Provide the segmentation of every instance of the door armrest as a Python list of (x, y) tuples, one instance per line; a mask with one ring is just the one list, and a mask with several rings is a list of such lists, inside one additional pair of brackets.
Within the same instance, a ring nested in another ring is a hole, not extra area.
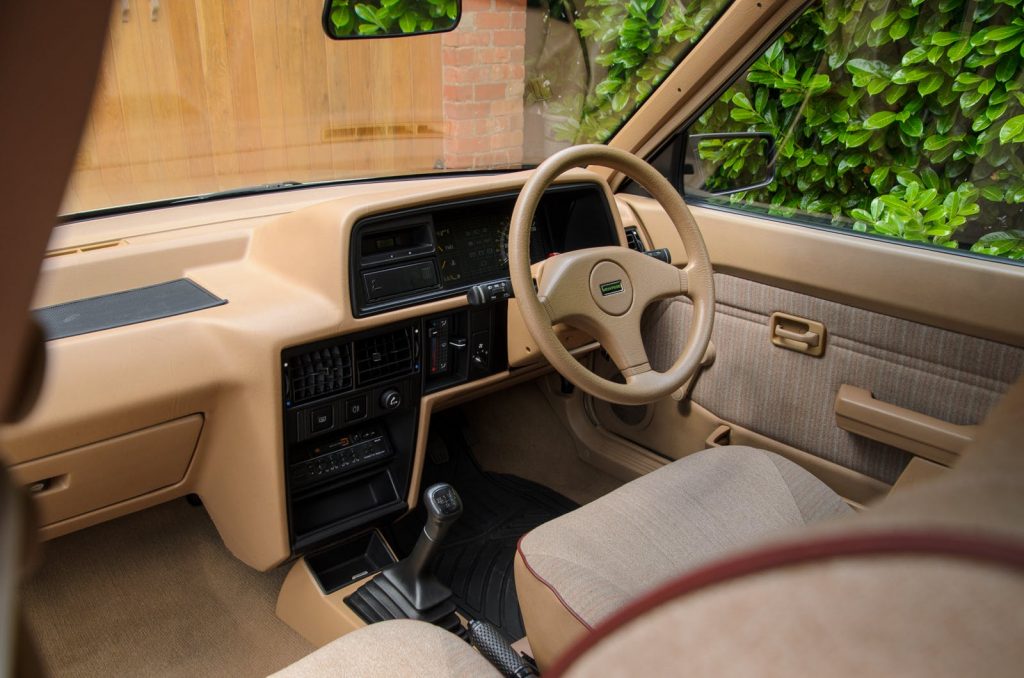
[(896, 447), (933, 462), (946, 466), (954, 465), (961, 453), (974, 439), (976, 426), (957, 425), (907, 409), (875, 399), (871, 393), (865, 389), (843, 384), (837, 394), (835, 404), (836, 423), (842, 429), (864, 437)]

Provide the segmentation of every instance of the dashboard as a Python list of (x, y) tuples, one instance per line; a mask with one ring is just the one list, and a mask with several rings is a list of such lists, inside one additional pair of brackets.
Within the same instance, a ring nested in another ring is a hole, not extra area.
[[(89, 300), (94, 308), (175, 282), (218, 298), (217, 305), (176, 307), (146, 319), (52, 340), (46, 345), (51, 367), (33, 417), (0, 432), (8, 463), (20, 483), (44, 488), (37, 496), (43, 535), (48, 539), (191, 493), (198, 494), (229, 550), (252, 567), (267, 570), (296, 555), (315, 552), (395, 519), (417, 501), (431, 413), (515, 379), (535, 377), (545, 369), (522, 326), (514, 299), (473, 297), (480, 285), (499, 287), (508, 274), (507, 235), (514, 204), (528, 174), (524, 172), (317, 187), (96, 219), (58, 226), (52, 248), (74, 252), (45, 260), (35, 303), (38, 309)], [(538, 262), (556, 252), (623, 243), (607, 185), (586, 170), (573, 170), (544, 194), (532, 228), (531, 257)], [(84, 252), (87, 243), (110, 243)]]
[[(361, 317), (441, 298), (463, 294), (480, 284), (506, 279), (508, 275), (508, 239), (510, 222), (517, 193), (497, 195), (443, 203), (366, 218), (357, 223), (353, 231), (350, 261), (352, 305), (356, 316)], [(531, 234), (531, 261), (535, 263), (560, 253), (590, 247), (619, 244), (607, 200), (597, 185), (590, 183), (551, 187), (544, 195), (535, 216)]]

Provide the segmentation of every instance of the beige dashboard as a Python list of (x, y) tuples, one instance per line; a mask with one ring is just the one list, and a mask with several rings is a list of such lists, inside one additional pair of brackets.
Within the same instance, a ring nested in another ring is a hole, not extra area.
[[(188, 493), (199, 494), (226, 544), (238, 558), (258, 569), (270, 569), (290, 556), (282, 453), (280, 352), (287, 347), (466, 306), (466, 294), (362, 318), (355, 316), (347, 287), (350, 234), (357, 221), (366, 216), (440, 201), (519, 190), (527, 174), (516, 173), (315, 188), (107, 217), (59, 226), (50, 244), (55, 255), (45, 260), (34, 304), (36, 308), (186, 277), (227, 301), (223, 306), (48, 342), (47, 372), (39, 402), (29, 418), (2, 431), (2, 445), (15, 478), (34, 489), (42, 509), (43, 537), (53, 537)], [(545, 369), (512, 304), (509, 311), (509, 370), (422, 398), (415, 458), (407, 502), (415, 506), (429, 413), (444, 404), (535, 375)], [(564, 181), (596, 182), (611, 200), (606, 183), (581, 169), (565, 175)], [(580, 347), (587, 338), (569, 333), (567, 340)], [(623, 243), (622, 223), (616, 214), (616, 230)]]

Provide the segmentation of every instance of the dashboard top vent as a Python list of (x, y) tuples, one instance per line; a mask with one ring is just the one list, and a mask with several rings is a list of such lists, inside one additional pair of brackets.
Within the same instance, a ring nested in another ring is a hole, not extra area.
[(355, 341), (356, 372), (359, 384), (366, 385), (407, 373), (414, 369), (414, 346), (411, 327), (401, 329)]
[(636, 227), (631, 226), (625, 228), (625, 232), (628, 246), (629, 248), (642, 253), (646, 251), (638, 231)]
[(286, 395), (293, 405), (298, 404), (350, 389), (353, 384), (353, 376), (350, 344), (345, 343), (316, 349), (288, 358), (285, 369)]

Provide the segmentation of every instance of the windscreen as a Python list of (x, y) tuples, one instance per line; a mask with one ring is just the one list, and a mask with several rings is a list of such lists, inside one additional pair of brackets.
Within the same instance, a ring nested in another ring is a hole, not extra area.
[[(570, 144), (606, 141), (635, 111), (720, 14), (728, 0), (587, 0), (578, 1), (464, 0), (460, 25), (452, 31), (428, 36), (340, 41), (328, 39), (321, 26), (322, 6), (308, 0), (193, 0), (166, 3), (116, 2), (94, 105), (61, 212), (68, 214), (270, 184), (304, 183), (453, 171), (511, 169), (533, 165)], [(355, 11), (349, 20), (363, 21)]]

